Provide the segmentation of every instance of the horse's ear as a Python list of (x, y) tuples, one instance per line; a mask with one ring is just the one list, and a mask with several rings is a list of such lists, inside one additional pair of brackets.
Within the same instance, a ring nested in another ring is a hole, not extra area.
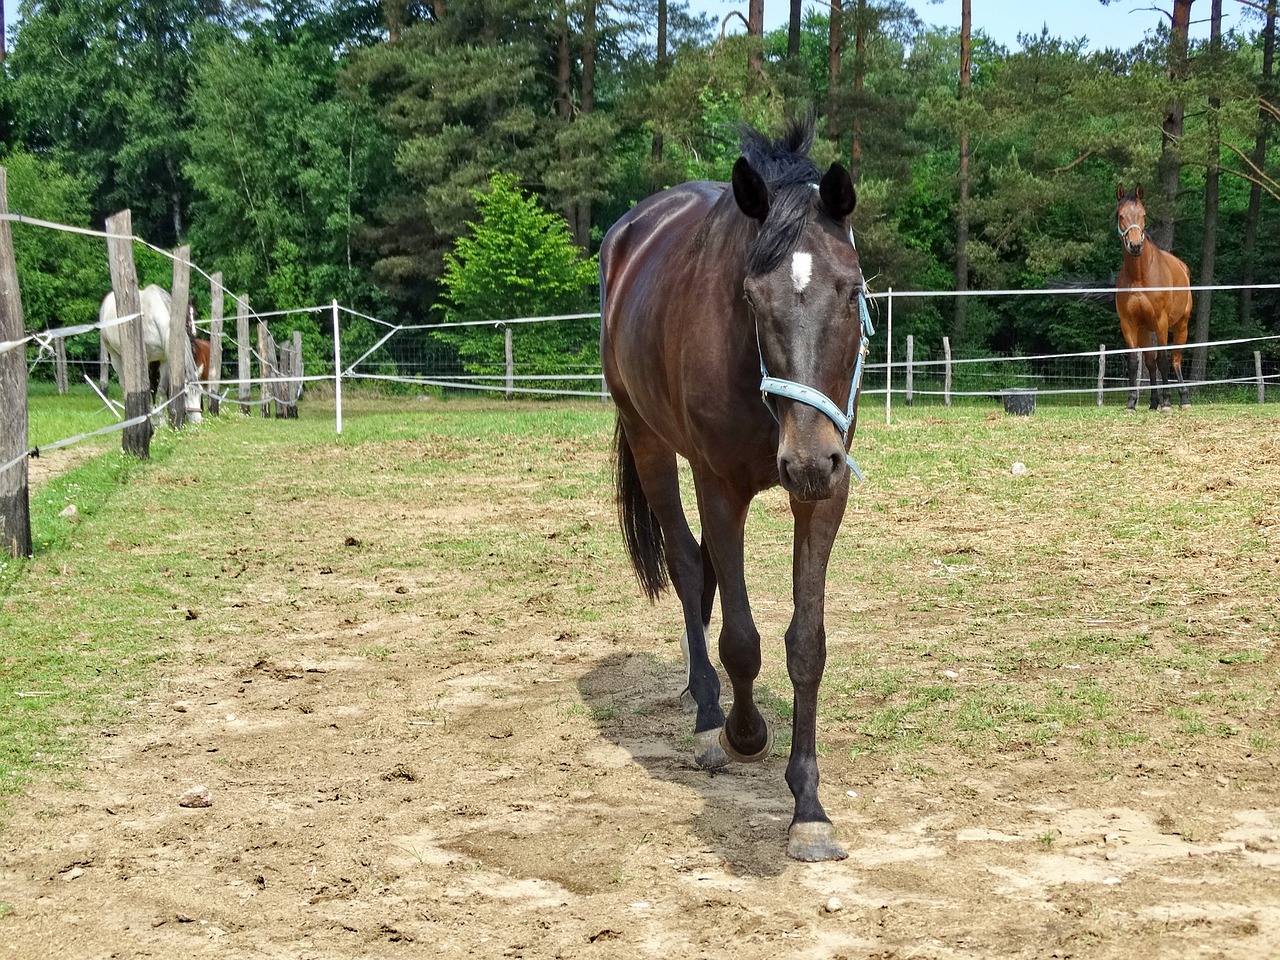
[(769, 199), (767, 186), (745, 157), (739, 157), (733, 168), (732, 177), (732, 185), (736, 202), (743, 213), (747, 216), (762, 222), (769, 212)]
[(856, 204), (856, 195), (849, 172), (838, 163), (832, 163), (822, 180), (819, 189), (819, 195), (827, 211), (837, 220), (842, 220), (854, 211)]
[(1135, 186), (1135, 195), (1137, 200), (1142, 201), (1142, 188), (1140, 183)]
[(1116, 199), (1118, 202), (1122, 200), (1124, 195), (1123, 189), (1123, 185), (1117, 185), (1116, 190)]

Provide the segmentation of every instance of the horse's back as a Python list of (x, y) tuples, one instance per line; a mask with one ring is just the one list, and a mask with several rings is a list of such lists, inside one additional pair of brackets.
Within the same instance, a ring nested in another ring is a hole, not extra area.
[[(151, 284), (139, 290), (139, 301), (142, 318), (142, 330), (147, 363), (163, 361), (167, 353), (171, 296), (165, 289), (155, 284)], [(123, 350), (124, 336), (124, 324), (117, 324), (100, 329), (100, 336), (110, 353), (119, 358)], [(99, 323), (106, 323), (118, 319), (115, 294), (113, 290), (104, 296), (99, 309)]]
[(630, 397), (643, 404), (642, 396), (650, 395), (650, 408), (659, 395), (669, 400), (681, 348), (678, 328), (687, 326), (705, 311), (708, 299), (703, 288), (709, 280), (698, 267), (697, 237), (709, 213), (728, 185), (703, 180), (685, 183), (650, 196), (622, 216), (607, 232), (600, 250), (602, 316), (601, 353), (607, 381), (615, 397), (625, 404)]
[(606, 233), (600, 251), (602, 294), (607, 297), (625, 281), (625, 275), (632, 270), (663, 270), (670, 259), (678, 254), (726, 188), (727, 184), (694, 180), (650, 196), (625, 213)]

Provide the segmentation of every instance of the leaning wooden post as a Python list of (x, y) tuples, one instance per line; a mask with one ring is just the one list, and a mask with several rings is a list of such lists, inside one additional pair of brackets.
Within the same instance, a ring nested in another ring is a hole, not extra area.
[(176, 250), (174, 256), (169, 320), (168, 355), (169, 398), (168, 419), (174, 429), (179, 430), (184, 426), (186, 417), (186, 353), (189, 349), (187, 327), (188, 306), (190, 299), (190, 245), (183, 245)]
[(210, 416), (219, 415), (220, 402), (218, 395), (221, 374), (224, 301), (225, 292), (222, 282), (222, 272), (216, 272), (211, 278), (211, 311), (209, 368), (207, 372), (208, 387), (210, 396), (209, 403)]
[(290, 393), (290, 418), (298, 418), (298, 405), (303, 388), (303, 370), (302, 333), (298, 330), (294, 330), (292, 336), (293, 345), (291, 374), (294, 379)]
[(141, 421), (123, 430), (122, 445), (124, 452), (144, 460), (149, 459), (149, 444), (153, 430), (149, 415), (150, 409), (149, 378), (146, 359), (138, 284), (132, 249), (131, 211), (126, 209), (107, 218), (106, 227), (111, 276), (117, 316), (135, 315), (133, 319), (122, 325), (122, 369), (120, 373), (126, 421), (142, 417)]
[(952, 370), (951, 355), (951, 350), (949, 337), (944, 336), (942, 342), (944, 357), (944, 406), (949, 408), (951, 404)]
[(1100, 407), (1104, 405), (1106, 356), (1106, 351), (1105, 344), (1100, 344), (1099, 351), (1099, 360), (1097, 382), (1097, 388), (1096, 405)]
[(251, 371), (250, 365), (251, 353), (247, 296), (243, 295), (237, 298), (237, 373), (238, 379), (237, 396), (241, 406), (241, 413), (246, 416), (250, 415), (251, 409), (249, 404)]
[(1254, 351), (1255, 371), (1257, 386), (1257, 402), (1261, 404), (1265, 403), (1265, 383), (1263, 373), (1262, 357), (1260, 351)]
[[(0, 219), (0, 351), (0, 399), (0, 550), (12, 558), (32, 557), (27, 456), (28, 450), (27, 377), (26, 352), (22, 344), (25, 331), (11, 231), (8, 220)], [(7, 170), (0, 165), (0, 214), (7, 214)]]
[(507, 326), (504, 333), (505, 355), (505, 399), (509, 401), (513, 399), (514, 373), (513, 344), (513, 335), (511, 326)]
[(914, 341), (913, 335), (908, 335), (906, 342), (906, 386), (905, 401), (907, 406), (913, 406), (913, 363)]

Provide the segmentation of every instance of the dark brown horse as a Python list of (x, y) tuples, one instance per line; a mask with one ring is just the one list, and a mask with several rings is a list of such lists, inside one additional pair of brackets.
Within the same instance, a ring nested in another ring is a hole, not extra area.
[[(847, 220), (856, 199), (848, 171), (835, 163), (823, 175), (808, 157), (813, 124), (793, 122), (778, 142), (748, 130), (729, 184), (692, 181), (638, 203), (609, 230), (601, 249), (602, 309), (601, 353), (605, 377), (617, 406), (617, 493), (624, 538), (641, 585), (653, 600), (671, 582), (683, 608), (689, 693), (696, 704), (695, 761), (705, 768), (766, 759), (774, 736), (753, 700), (753, 685), (761, 666), (760, 637), (750, 611), (744, 575), (744, 530), (749, 504), (758, 492), (780, 483), (788, 493), (794, 520), (793, 587), (794, 613), (785, 636), (788, 671), (794, 688), (793, 736), (786, 778), (795, 799), (787, 853), (801, 861), (845, 858), (819, 798), (816, 750), (817, 694), (826, 659), (824, 609), (827, 562), (846, 507), (849, 481), (848, 446), (852, 434), (865, 339), (869, 332), (862, 273)], [(708, 655), (707, 633), (718, 584), (721, 594), (720, 658), (734, 691), (727, 719), (720, 705), (720, 681)], [(701, 545), (691, 531), (681, 504), (676, 457), (691, 465), (702, 530)]]
[[(1123, 261), (1117, 286), (1116, 307), (1126, 345), (1132, 350), (1150, 346), (1166, 347), (1171, 343), (1180, 346), (1186, 343), (1192, 302), (1188, 267), (1181, 259), (1159, 247), (1146, 236), (1141, 186), (1137, 185), (1133, 193), (1126, 194), (1117, 186), (1117, 228), (1122, 243)], [(1182, 409), (1190, 406), (1181, 368), (1182, 350), (1144, 350), (1141, 355), (1147, 369), (1151, 387), (1150, 410), (1170, 409), (1169, 389), (1176, 376)], [(1138, 399), (1139, 353), (1129, 353), (1130, 388), (1127, 409), (1134, 410)]]

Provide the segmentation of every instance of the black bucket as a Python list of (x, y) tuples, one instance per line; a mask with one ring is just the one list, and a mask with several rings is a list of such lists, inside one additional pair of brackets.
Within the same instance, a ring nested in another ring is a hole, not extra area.
[(1029, 416), (1034, 414), (1036, 406), (1036, 388), (1013, 388), (1000, 391), (1006, 413), (1019, 416)]

